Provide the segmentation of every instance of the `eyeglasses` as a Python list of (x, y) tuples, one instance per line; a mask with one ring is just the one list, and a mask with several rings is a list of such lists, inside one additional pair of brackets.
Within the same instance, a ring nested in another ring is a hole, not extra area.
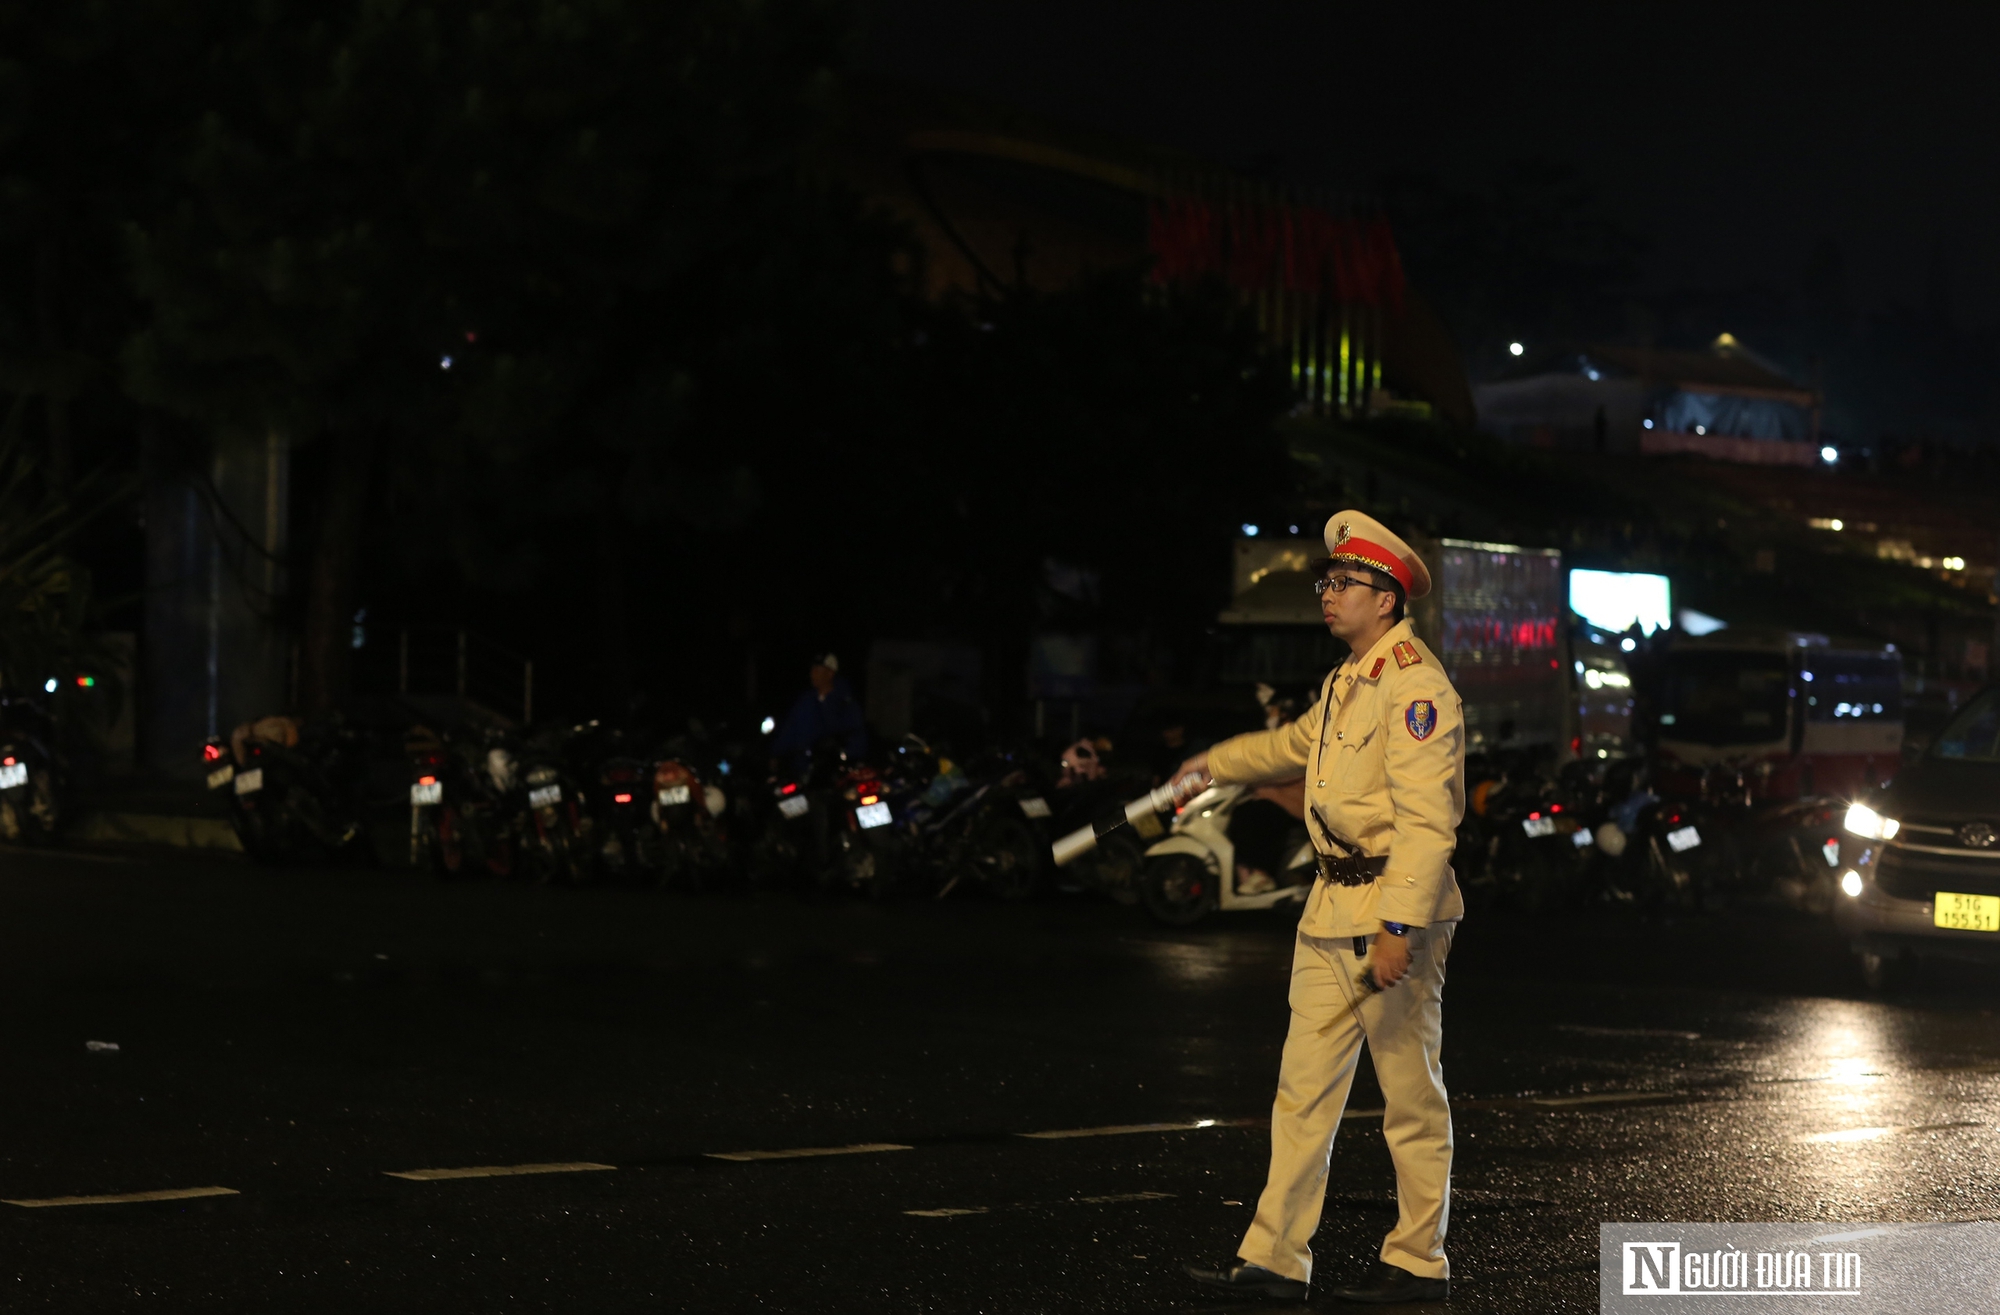
[(1354, 585), (1385, 592), (1384, 588), (1369, 581), (1347, 576), (1333, 576), (1313, 581), (1312, 588), (1316, 596), (1323, 596), (1329, 590), (1339, 594)]

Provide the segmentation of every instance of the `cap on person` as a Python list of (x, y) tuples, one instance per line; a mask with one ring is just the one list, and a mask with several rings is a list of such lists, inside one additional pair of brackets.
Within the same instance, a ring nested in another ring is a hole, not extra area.
[(1423, 561), (1407, 543), (1376, 520), (1356, 510), (1336, 512), (1326, 523), (1324, 538), (1329, 555), (1328, 562), (1340, 562), (1369, 567), (1387, 574), (1402, 586), (1408, 599), (1425, 597), (1432, 589), (1431, 575)]
[(813, 660), (813, 665), (826, 667), (829, 671), (837, 672), (840, 668), (838, 657), (835, 653), (827, 652), (816, 656)]

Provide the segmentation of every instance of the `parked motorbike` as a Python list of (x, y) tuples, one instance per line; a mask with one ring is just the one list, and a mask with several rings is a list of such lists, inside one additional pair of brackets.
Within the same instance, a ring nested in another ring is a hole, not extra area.
[(727, 822), (728, 802), (727, 793), (698, 767), (694, 744), (679, 738), (651, 766), (650, 820), (659, 854), (658, 867), (663, 882), (684, 885), (697, 891), (713, 885), (727, 875), (734, 859)]
[(1013, 753), (996, 752), (984, 755), (962, 773), (946, 764), (925, 792), (914, 824), (929, 861), (941, 880), (938, 897), (943, 898), (960, 889), (977, 888), (1007, 901), (1029, 898), (1041, 887), (1049, 845), (1032, 824), (1032, 819), (1048, 817), (1050, 812), (1023, 764)]
[(504, 877), (516, 874), (519, 858), (515, 802), (522, 788), (517, 752), (506, 734), (493, 731), (468, 743), (455, 740), (420, 727), (405, 740), (410, 761), (411, 865), (446, 879), (481, 871)]
[(1588, 852), (1596, 841), (1588, 820), (1588, 785), (1567, 768), (1562, 776), (1551, 775), (1543, 765), (1524, 753), (1484, 756), (1468, 765), (1467, 813), (1460, 830), (1453, 866), (1464, 898), (1474, 909), (1500, 904), (1533, 913), (1578, 903), (1585, 895)]
[(1698, 805), (1688, 800), (1662, 800), (1641, 781), (1596, 830), (1596, 868), (1606, 899), (1650, 911), (1695, 910), (1706, 906), (1716, 885), (1710, 875), (1718, 863), (1717, 830), (1705, 822)]
[(357, 735), (335, 718), (307, 725), (292, 717), (272, 716), (238, 726), (227, 741), (211, 736), (202, 748), (208, 788), (229, 791), (232, 822), (244, 851), (260, 863), (288, 862), (316, 849), (333, 855), (362, 859), (373, 856), (361, 817), (358, 786), (366, 755)]
[(878, 898), (914, 885), (928, 872), (955, 861), (952, 842), (963, 819), (953, 806), (971, 786), (963, 772), (939, 758), (922, 738), (908, 734), (891, 749), (881, 766), (848, 763), (835, 781), (835, 804), (845, 816), (830, 819), (829, 862), (822, 881)]
[(0, 836), (15, 843), (42, 844), (53, 840), (61, 819), (65, 784), (53, 718), (42, 702), (29, 694), (10, 694), (0, 698)]
[[(887, 772), (867, 764), (848, 765), (834, 781), (835, 807), (840, 810), (829, 831), (830, 866), (822, 873), (822, 884), (841, 886), (879, 900), (910, 879), (915, 867), (914, 847), (907, 831), (909, 805), (914, 793), (909, 781), (893, 782)], [(902, 826), (898, 826), (898, 803), (902, 804)]]
[(653, 765), (647, 759), (621, 753), (600, 761), (595, 770), (596, 789), (591, 793), (596, 862), (608, 876), (657, 883), (662, 879), (664, 866), (661, 839), (648, 797)]
[(516, 818), (521, 874), (538, 883), (581, 883), (591, 876), (594, 821), (586, 809), (583, 792), (570, 762), (575, 739), (591, 727), (555, 727), (530, 738), (523, 747), (519, 762), (524, 791), (520, 798), (524, 810)]

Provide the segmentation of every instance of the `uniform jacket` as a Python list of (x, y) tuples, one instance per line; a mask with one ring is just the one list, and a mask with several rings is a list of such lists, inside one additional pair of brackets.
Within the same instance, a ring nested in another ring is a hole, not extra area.
[(1335, 838), (1362, 855), (1387, 856), (1386, 871), (1370, 884), (1347, 887), (1316, 880), (1301, 920), (1301, 930), (1320, 937), (1372, 935), (1384, 920), (1419, 926), (1463, 917), (1464, 907), (1450, 864), (1465, 798), (1463, 704), (1439, 663), (1406, 620), (1397, 624), (1367, 652), (1350, 658), (1328, 676), (1319, 701), (1296, 721), (1273, 730), (1236, 736), (1209, 749), (1209, 773), (1219, 783), (1253, 783), (1305, 776), (1308, 828), (1316, 848), (1329, 851), (1314, 809)]

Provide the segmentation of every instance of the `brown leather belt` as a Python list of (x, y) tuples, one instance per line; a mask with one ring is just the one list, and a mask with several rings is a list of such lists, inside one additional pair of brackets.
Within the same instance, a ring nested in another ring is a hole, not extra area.
[(1386, 871), (1387, 856), (1370, 857), (1357, 855), (1340, 859), (1317, 853), (1316, 860), (1319, 877), (1333, 884), (1344, 886), (1357, 886), (1367, 884)]

